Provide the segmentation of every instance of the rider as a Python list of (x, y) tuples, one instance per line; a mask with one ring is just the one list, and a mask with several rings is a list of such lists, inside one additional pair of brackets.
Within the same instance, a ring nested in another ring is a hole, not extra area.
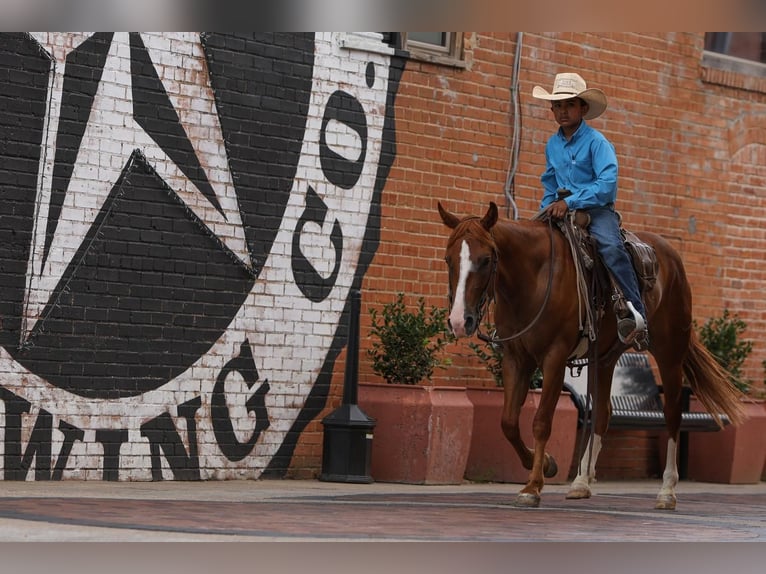
[(544, 193), (540, 206), (542, 214), (557, 219), (564, 218), (569, 210), (583, 210), (590, 216), (589, 232), (595, 241), (600, 256), (621, 289), (626, 300), (624, 316), (618, 317), (618, 336), (623, 343), (641, 348), (647, 337), (646, 312), (641, 298), (636, 275), (621, 236), (619, 217), (615, 210), (618, 164), (614, 147), (602, 133), (588, 125), (585, 121), (596, 118), (604, 112), (607, 106), (606, 96), (600, 89), (588, 88), (582, 77), (576, 73), (559, 73), (555, 77), (551, 94), (538, 85), (534, 87), (532, 94), (535, 98), (550, 101), (554, 118), (560, 127), (549, 139), (545, 148), (546, 168), (541, 177)]

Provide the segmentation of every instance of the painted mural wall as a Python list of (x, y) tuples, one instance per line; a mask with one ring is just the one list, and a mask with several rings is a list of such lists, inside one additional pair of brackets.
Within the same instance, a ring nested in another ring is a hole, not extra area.
[(359, 286), (378, 244), (381, 193), (394, 156), (393, 103), (404, 64), (378, 34), (58, 33), (0, 34), (0, 417), (2, 478), (15, 480), (84, 479), (107, 480), (224, 479), (283, 474), (301, 430), (325, 405), (334, 361), (344, 343), (348, 293)]

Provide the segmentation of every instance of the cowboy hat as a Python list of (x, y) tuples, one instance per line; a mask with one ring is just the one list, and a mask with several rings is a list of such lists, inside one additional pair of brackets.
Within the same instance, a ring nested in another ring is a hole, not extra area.
[(601, 115), (607, 109), (607, 101), (604, 92), (595, 88), (587, 89), (586, 83), (582, 77), (576, 73), (558, 73), (554, 80), (552, 92), (550, 93), (540, 86), (534, 86), (532, 93), (532, 97), (551, 101), (568, 99), (577, 97), (588, 103), (590, 110), (582, 117), (587, 120), (593, 119)]

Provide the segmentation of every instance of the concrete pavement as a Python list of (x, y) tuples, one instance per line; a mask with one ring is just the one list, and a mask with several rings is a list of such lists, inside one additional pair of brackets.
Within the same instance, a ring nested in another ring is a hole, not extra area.
[(198, 482), (2, 482), (0, 493), (0, 540), (8, 542), (93, 542), (302, 541), (513, 542), (536, 541), (571, 542), (702, 542), (766, 542), (766, 481), (753, 485), (725, 485), (682, 481), (678, 488), (678, 510), (670, 512), (654, 511), (653, 502), (660, 484), (658, 480), (597, 482), (590, 500), (574, 501), (565, 500), (566, 485), (546, 485), (540, 509), (518, 509), (510, 505), (521, 485), (467, 483), (451, 486), (427, 486), (384, 483), (362, 484), (331, 483), (312, 480), (202, 481)]

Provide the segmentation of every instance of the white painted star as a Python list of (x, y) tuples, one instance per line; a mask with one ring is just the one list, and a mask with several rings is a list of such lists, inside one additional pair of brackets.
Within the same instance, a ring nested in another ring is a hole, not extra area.
[(28, 268), (22, 343), (26, 340), (89, 231), (109, 194), (134, 150), (139, 149), (159, 175), (223, 244), (248, 268), (252, 267), (231, 173), (228, 166), (221, 127), (198, 33), (140, 34), (148, 53), (221, 208), (220, 213), (179, 167), (136, 121), (133, 116), (131, 58), (128, 32), (114, 34), (66, 194), (47, 258), (43, 261), (45, 238), (52, 192), (52, 184), (67, 55), (90, 37), (90, 33), (54, 33), (42, 32), (31, 35), (53, 59), (50, 78), (40, 166), (38, 171), (36, 213), (32, 247)]

